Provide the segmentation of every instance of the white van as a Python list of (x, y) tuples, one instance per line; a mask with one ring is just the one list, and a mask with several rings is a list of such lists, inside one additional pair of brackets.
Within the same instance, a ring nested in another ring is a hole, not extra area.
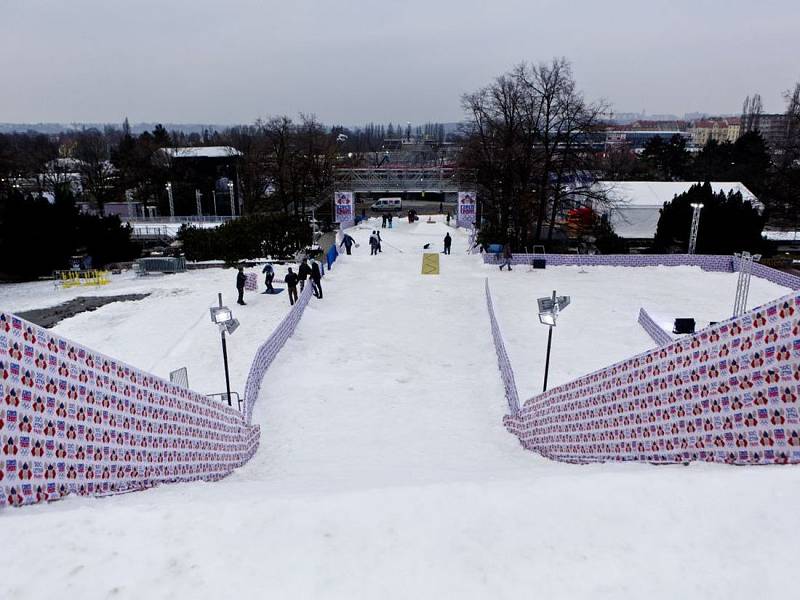
[(371, 205), (371, 209), (375, 211), (398, 211), (402, 210), (402, 199), (398, 197), (390, 197), (386, 198), (379, 198), (376, 202)]

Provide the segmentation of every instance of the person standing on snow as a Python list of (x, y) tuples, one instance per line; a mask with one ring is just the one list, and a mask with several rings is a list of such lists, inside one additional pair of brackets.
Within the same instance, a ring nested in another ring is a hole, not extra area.
[(311, 269), (308, 263), (306, 258), (303, 258), (301, 263), (298, 269), (297, 275), (300, 285), (300, 291), (303, 292), (305, 282), (307, 278), (311, 273)]
[(311, 265), (311, 269), (310, 278), (312, 283), (314, 295), (319, 299), (323, 297), (321, 285), (321, 279), (322, 275), (319, 263), (312, 259)]
[(393, 225), (392, 226), (393, 219), (393, 215), (390, 213), (387, 218), (388, 226), (389, 229), (391, 229)]
[(274, 294), (274, 289), (272, 284), (275, 275), (274, 270), (271, 264), (267, 263), (264, 267), (262, 271), (265, 275), (266, 293)]
[(238, 293), (238, 298), (237, 303), (240, 305), (244, 305), (246, 304), (243, 299), (244, 289), (245, 288), (246, 276), (243, 271), (243, 267), (239, 267), (236, 280), (236, 286)]
[(297, 286), (298, 282), (298, 277), (296, 273), (295, 274), (290, 266), (288, 272), (284, 279), (284, 280), (287, 285), (288, 293), (290, 301), (290, 305), (293, 305), (298, 298)]
[(449, 255), (451, 252), (451, 247), (452, 239), (449, 233), (450, 232), (447, 232), (444, 238), (444, 254)]
[(345, 247), (347, 255), (351, 255), (351, 247), (355, 244), (355, 240), (348, 234), (344, 234), (342, 241), (340, 244), (340, 249), (343, 244)]
[(511, 264), (512, 256), (511, 245), (507, 242), (504, 246), (502, 251), (503, 261), (500, 267), (501, 272), (504, 266), (508, 267), (508, 270), (511, 271), (512, 269)]
[(375, 230), (374, 230), (370, 236), (369, 241), (369, 242), (371, 250), (371, 255), (376, 255), (377, 253), (378, 243)]
[(387, 224), (387, 215), (388, 214), (384, 213), (382, 215), (382, 223), (381, 227), (384, 228), (386, 228)]
[(376, 233), (377, 249), (378, 252), (382, 252), (381, 242), (382, 242), (381, 236), (379, 230), (376, 230), (375, 235)]

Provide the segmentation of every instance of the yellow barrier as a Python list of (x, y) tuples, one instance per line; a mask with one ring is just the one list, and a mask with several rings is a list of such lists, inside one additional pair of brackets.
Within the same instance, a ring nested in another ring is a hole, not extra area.
[(109, 272), (104, 270), (88, 270), (86, 271), (61, 271), (57, 273), (56, 284), (60, 284), (62, 288), (70, 288), (80, 286), (97, 286), (109, 284), (110, 280)]
[(422, 270), (422, 274), (427, 274), (429, 275), (434, 274), (438, 275), (440, 272), (439, 257), (439, 253), (423, 253)]

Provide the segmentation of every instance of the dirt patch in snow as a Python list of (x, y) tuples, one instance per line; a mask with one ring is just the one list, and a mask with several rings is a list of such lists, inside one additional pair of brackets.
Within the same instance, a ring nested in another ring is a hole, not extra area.
[(63, 320), (88, 311), (93, 311), (105, 305), (116, 302), (135, 301), (141, 300), (149, 296), (149, 293), (94, 297), (79, 297), (56, 306), (42, 309), (37, 309), (16, 313), (19, 317), (45, 328), (51, 328)]

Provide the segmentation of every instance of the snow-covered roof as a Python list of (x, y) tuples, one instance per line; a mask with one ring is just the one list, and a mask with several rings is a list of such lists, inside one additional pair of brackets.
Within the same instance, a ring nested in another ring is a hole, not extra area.
[[(627, 207), (633, 206), (662, 208), (664, 203), (672, 201), (675, 196), (686, 192), (699, 182), (693, 181), (662, 182), (658, 181), (601, 181), (598, 186), (607, 191), (609, 199)], [(722, 191), (727, 194), (731, 191), (740, 192), (745, 201), (749, 201), (758, 208), (763, 209), (763, 206), (752, 192), (741, 182), (710, 182), (712, 189), (715, 193)]]
[[(610, 210), (609, 220), (617, 234), (623, 238), (634, 239), (654, 238), (661, 209), (665, 203), (673, 200), (675, 196), (684, 193), (697, 183), (692, 181), (670, 182), (638, 181), (601, 181), (596, 185), (606, 192), (609, 199), (615, 205)], [(749, 201), (759, 210), (763, 210), (764, 206), (749, 189), (740, 182), (710, 182), (713, 191), (727, 193), (731, 191), (740, 192), (744, 200)]]
[(204, 147), (185, 147), (163, 148), (163, 151), (172, 158), (220, 158), (238, 156), (243, 154), (235, 148), (228, 146), (206, 146)]

